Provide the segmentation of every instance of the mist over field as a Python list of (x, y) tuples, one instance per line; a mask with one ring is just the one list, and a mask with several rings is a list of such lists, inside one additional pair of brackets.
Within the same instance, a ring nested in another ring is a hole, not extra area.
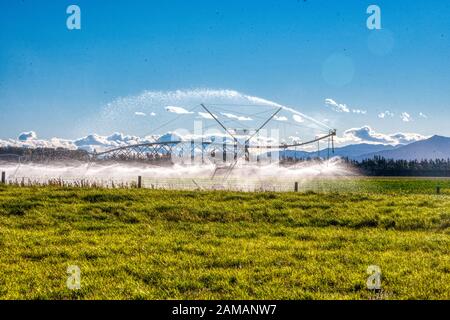
[(110, 164), (96, 163), (68, 162), (45, 164), (19, 164), (0, 162), (0, 171), (5, 171), (9, 182), (44, 183), (54, 180), (71, 183), (78, 181), (82, 181), (99, 185), (109, 186), (113, 183), (135, 183), (138, 176), (142, 177), (147, 184), (159, 185), (160, 187), (173, 188), (186, 182), (195, 181), (190, 183), (193, 190), (199, 187), (212, 188), (238, 188), (241, 184), (245, 190), (256, 190), (262, 187), (277, 190), (292, 189), (294, 182), (303, 184), (316, 179), (325, 178), (329, 179), (338, 178), (348, 179), (357, 176), (357, 172), (336, 157), (326, 161), (311, 161), (288, 166), (283, 166), (277, 163), (264, 165), (256, 164), (237, 164), (233, 166), (225, 165), (221, 167), (214, 164), (192, 165), (175, 164), (168, 166), (162, 166), (134, 163), (114, 163)]

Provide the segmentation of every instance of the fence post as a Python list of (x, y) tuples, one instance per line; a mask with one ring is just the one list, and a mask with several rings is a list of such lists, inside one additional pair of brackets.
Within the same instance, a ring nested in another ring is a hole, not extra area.
[(440, 189), (442, 188), (438, 185), (437, 187), (436, 185), (436, 193), (439, 194), (440, 194)]
[(298, 192), (298, 182), (295, 182), (294, 187), (294, 191), (297, 192)]
[(1, 174), (1, 182), (2, 184), (6, 184), (6, 172), (3, 171)]
[(138, 188), (142, 188), (142, 177), (140, 176), (138, 176), (138, 181), (137, 186)]

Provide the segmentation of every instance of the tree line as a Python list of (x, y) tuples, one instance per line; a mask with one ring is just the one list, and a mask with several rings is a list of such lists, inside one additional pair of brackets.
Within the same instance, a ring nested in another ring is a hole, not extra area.
[(89, 160), (89, 155), (86, 151), (78, 149), (77, 150), (73, 150), (62, 148), (28, 148), (20, 147), (8, 146), (6, 147), (0, 147), (0, 161), (23, 162), (44, 162), (49, 161), (72, 160), (84, 161)]
[(450, 159), (420, 160), (400, 160), (386, 159), (382, 157), (375, 156), (374, 158), (369, 159), (365, 159), (361, 161), (349, 160), (348, 158), (344, 159), (348, 164), (350, 164), (358, 169), (362, 174), (374, 176), (427, 176), (446, 177), (450, 176)]

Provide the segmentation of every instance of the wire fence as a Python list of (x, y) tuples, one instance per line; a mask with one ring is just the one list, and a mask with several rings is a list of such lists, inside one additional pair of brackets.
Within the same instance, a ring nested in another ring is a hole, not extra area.
[(217, 179), (199, 178), (167, 178), (163, 179), (149, 178), (142, 178), (142, 188), (163, 189), (188, 190), (224, 190), (250, 192), (263, 192), (265, 191), (280, 192), (294, 191), (294, 182), (282, 181), (269, 181), (244, 179), (240, 180), (234, 179), (221, 180)]
[(58, 186), (62, 187), (101, 188), (142, 188), (168, 190), (223, 190), (247, 192), (281, 192), (315, 190), (324, 189), (317, 186), (297, 182), (293, 180), (275, 180), (245, 179), (231, 178), (227, 179), (197, 178), (174, 178), (136, 177), (119, 178), (89, 177), (79, 178), (81, 177), (60, 176), (56, 177), (43, 175), (30, 177), (22, 176), (17, 176), (6, 178), (4, 183), (17, 186)]
[(94, 188), (141, 188), (167, 190), (223, 190), (245, 192), (304, 192), (327, 193), (364, 193), (377, 194), (381, 193), (428, 194), (437, 194), (450, 195), (450, 179), (438, 178), (394, 178), (390, 177), (382, 178), (363, 177), (353, 176), (304, 178), (256, 178), (240, 177), (221, 178), (197, 177), (193, 178), (181, 177), (166, 178), (143, 176), (133, 176), (116, 178), (67, 176), (55, 177), (43, 175), (30, 177), (22, 176), (7, 177), (2, 171), (0, 184), (6, 184), (18, 186), (48, 186)]
[(81, 178), (79, 177), (53, 177), (49, 176), (33, 177), (16, 176), (5, 180), (5, 184), (17, 186), (50, 186), (69, 187), (92, 188), (133, 188), (137, 187), (137, 183), (136, 179), (128, 178), (121, 178), (109, 179), (98, 177)]

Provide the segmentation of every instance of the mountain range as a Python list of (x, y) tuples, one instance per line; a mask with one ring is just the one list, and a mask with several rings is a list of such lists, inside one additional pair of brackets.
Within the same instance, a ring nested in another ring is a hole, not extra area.
[(435, 135), (427, 139), (396, 147), (392, 149), (388, 149), (364, 154), (354, 157), (355, 160), (359, 160), (371, 158), (377, 156), (387, 158), (385, 159), (403, 160), (450, 159), (450, 138), (436, 135)]
[[(360, 161), (364, 159), (370, 159), (376, 157), (382, 157), (388, 159), (400, 160), (445, 159), (450, 159), (450, 138), (436, 135), (435, 135), (427, 139), (404, 145), (397, 145), (397, 146), (378, 144), (354, 144), (341, 147), (335, 148), (334, 153), (330, 153), (330, 156), (335, 156), (346, 157), (350, 159)], [(293, 157), (297, 156), (299, 158), (317, 157), (318, 151), (313, 151), (309, 152), (288, 150), (285, 154), (289, 157)], [(323, 149), (319, 151), (321, 157), (327, 157), (328, 153), (328, 149)]]

